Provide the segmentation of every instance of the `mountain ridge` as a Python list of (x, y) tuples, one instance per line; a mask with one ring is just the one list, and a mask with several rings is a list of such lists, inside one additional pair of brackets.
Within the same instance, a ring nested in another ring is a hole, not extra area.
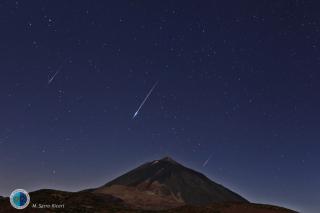
[[(35, 211), (33, 204), (42, 203), (49, 203), (63, 204), (66, 208), (58, 210), (50, 209), (35, 209), (39, 212), (65, 212), (69, 213), (88, 212), (109, 213), (107, 212), (136, 213), (196, 213), (200, 212), (205, 213), (237, 213), (241, 212), (252, 213), (295, 213), (297, 212), (284, 208), (270, 205), (249, 203), (249, 201), (232, 191), (221, 185), (214, 182), (204, 175), (196, 171), (186, 167), (169, 157), (166, 157), (161, 159), (148, 162), (141, 165), (97, 188), (84, 190), (77, 192), (70, 192), (48, 189), (44, 189), (36, 191), (30, 193), (31, 200), (30, 204), (26, 209), (22, 211), (27, 213)], [(10, 206), (9, 198), (0, 199), (0, 213), (5, 213), (18, 212)]]
[[(247, 200), (239, 195), (220, 184), (214, 182), (204, 175), (196, 171), (186, 167), (169, 157), (167, 157), (160, 159), (145, 163), (119, 177), (114, 179), (102, 186), (93, 190), (94, 193), (105, 193), (114, 195), (137, 207), (151, 209), (164, 209), (188, 204), (191, 205), (203, 205), (211, 203), (226, 202), (248, 202)], [(155, 202), (150, 201), (151, 194), (153, 197)], [(168, 205), (168, 200), (175, 201)]]

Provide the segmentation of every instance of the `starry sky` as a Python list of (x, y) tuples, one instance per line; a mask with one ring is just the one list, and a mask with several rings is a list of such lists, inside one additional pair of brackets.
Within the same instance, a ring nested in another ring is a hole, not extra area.
[[(74, 191), (99, 186), (144, 162), (169, 156), (185, 165), (203, 173), (253, 202), (268, 203), (287, 207), (308, 213), (320, 212), (320, 142), (320, 73), (320, 5), (318, 1), (280, 0), (174, 1), (87, 1), (81, 0), (59, 1), (39, 0), (23, 1), (1, 0), (0, 5), (0, 175), (0, 195), (8, 196), (15, 188), (23, 188), (29, 191), (45, 188), (50, 188)], [(132, 117), (149, 91), (156, 82), (158, 83), (136, 117)]]

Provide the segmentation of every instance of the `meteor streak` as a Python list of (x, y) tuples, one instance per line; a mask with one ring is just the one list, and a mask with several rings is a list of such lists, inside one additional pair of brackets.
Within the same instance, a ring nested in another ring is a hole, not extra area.
[(62, 67), (62, 64), (56, 71), (53, 76), (49, 79), (48, 80), (48, 85), (50, 85), (56, 76), (60, 71)]
[(213, 154), (211, 154), (208, 158), (203, 164), (202, 167), (205, 167), (208, 163), (212, 157)]
[(145, 103), (146, 101), (149, 97), (157, 85), (158, 83), (157, 81), (150, 90), (142, 102), (137, 110), (134, 114), (132, 118), (133, 119), (137, 116), (140, 110)]

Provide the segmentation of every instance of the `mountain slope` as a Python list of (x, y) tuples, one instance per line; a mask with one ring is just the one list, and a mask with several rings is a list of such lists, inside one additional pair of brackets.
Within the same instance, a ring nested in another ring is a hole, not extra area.
[(160, 213), (200, 213), (198, 212), (205, 213), (297, 213), (296, 211), (292, 211), (292, 210), (280, 207), (269, 205), (262, 204), (246, 203), (218, 203), (214, 204), (210, 204), (205, 206), (184, 206), (173, 209), (165, 210)]
[(159, 160), (153, 161), (142, 165), (139, 167), (119, 177), (103, 186), (93, 190), (94, 193), (99, 193), (110, 194), (120, 198), (138, 208), (151, 209), (164, 209), (181, 206), (186, 204), (195, 205), (203, 205), (211, 203), (230, 202), (248, 202), (246, 199), (224, 187), (212, 181), (202, 174), (200, 173), (185, 167), (168, 157)]

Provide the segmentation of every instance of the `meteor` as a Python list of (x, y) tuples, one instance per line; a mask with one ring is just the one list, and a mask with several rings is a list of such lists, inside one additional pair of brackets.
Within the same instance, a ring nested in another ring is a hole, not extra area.
[(157, 81), (150, 90), (142, 102), (137, 110), (134, 114), (132, 118), (133, 119), (137, 116), (140, 110), (145, 103), (146, 101), (149, 97), (157, 85), (158, 83), (158, 81)]
[(62, 67), (62, 64), (56, 71), (53, 76), (49, 79), (48, 80), (48, 85), (50, 85), (56, 76), (60, 71)]
[(202, 167), (205, 167), (207, 165), (211, 158), (213, 154), (211, 154), (208, 158), (203, 164)]

